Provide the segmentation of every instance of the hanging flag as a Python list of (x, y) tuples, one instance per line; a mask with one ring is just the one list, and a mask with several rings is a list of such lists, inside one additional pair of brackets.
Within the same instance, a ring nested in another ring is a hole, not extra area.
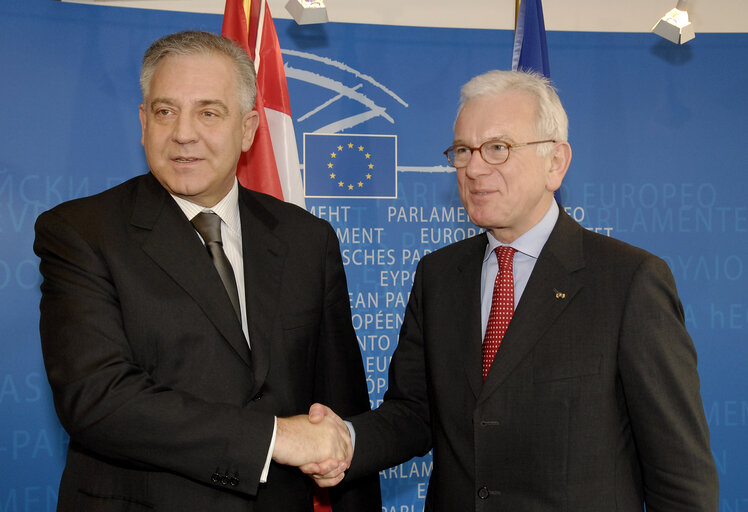
[(242, 154), (237, 165), (237, 176), (241, 184), (245, 187), (272, 195), (278, 198), (305, 207), (296, 140), (292, 122), (289, 97), (281, 52), (273, 22), (266, 0), (226, 0), (222, 31), (222, 35), (231, 39), (245, 49), (254, 62), (257, 75), (257, 94), (255, 107), (259, 115), (259, 124), (252, 147), (247, 152)]
[(541, 0), (517, 0), (516, 9), (516, 19), (512, 70), (531, 70), (550, 78), (549, 62), (545, 28)]
[[(244, 49), (253, 60), (257, 77), (257, 84), (255, 108), (259, 115), (259, 124), (251, 149), (242, 154), (237, 165), (237, 177), (243, 186), (304, 207), (305, 203), (295, 136), (291, 115), (290, 102), (280, 47), (269, 8), (265, 0), (226, 0), (222, 29), (222, 35), (232, 40)], [(314, 512), (330, 512), (329, 498), (325, 489), (317, 488), (314, 498)]]
[[(516, 8), (515, 33), (512, 66), (513, 71), (519, 70), (534, 71), (550, 79), (549, 60), (545, 27), (541, 0), (516, 0)], [(562, 205), (561, 188), (553, 194), (557, 204)]]

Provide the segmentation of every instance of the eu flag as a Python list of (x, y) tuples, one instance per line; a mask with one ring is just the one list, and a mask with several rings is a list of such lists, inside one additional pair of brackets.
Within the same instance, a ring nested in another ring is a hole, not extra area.
[(518, 5), (517, 19), (516, 24), (512, 68), (514, 70), (534, 71), (550, 79), (550, 74), (548, 52), (545, 27), (541, 0), (521, 0)]
[(304, 133), (304, 184), (306, 197), (387, 198), (397, 198), (396, 149), (396, 136), (392, 135), (326, 134)]

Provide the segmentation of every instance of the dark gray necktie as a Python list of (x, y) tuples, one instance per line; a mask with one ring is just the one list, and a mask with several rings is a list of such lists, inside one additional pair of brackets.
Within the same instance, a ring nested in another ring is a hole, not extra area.
[(221, 218), (216, 214), (212, 212), (201, 212), (191, 220), (193, 225), (205, 242), (206, 247), (209, 253), (227, 292), (234, 308), (238, 318), (241, 319), (241, 312), (235, 276), (231, 265), (225, 254), (221, 237)]

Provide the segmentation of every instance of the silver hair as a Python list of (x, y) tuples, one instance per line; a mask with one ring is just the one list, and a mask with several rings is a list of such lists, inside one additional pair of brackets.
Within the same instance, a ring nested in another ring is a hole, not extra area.
[[(461, 88), (460, 102), (458, 109), (458, 116), (468, 101), (484, 95), (497, 95), (512, 91), (520, 91), (530, 95), (537, 103), (536, 136), (541, 139), (550, 139), (558, 141), (568, 141), (568, 118), (555, 89), (549, 79), (535, 72), (521, 71), (509, 71), (493, 70), (474, 77)], [(542, 155), (550, 153), (551, 145), (543, 144), (538, 147), (538, 153)]]
[(243, 114), (253, 109), (255, 104), (256, 90), (256, 76), (253, 62), (244, 50), (229, 39), (209, 32), (199, 31), (185, 31), (165, 36), (155, 41), (144, 54), (140, 77), (140, 85), (144, 103), (149, 94), (151, 81), (158, 65), (163, 58), (172, 55), (180, 56), (214, 54), (223, 55), (229, 58), (233, 63), (239, 87), (239, 104)]

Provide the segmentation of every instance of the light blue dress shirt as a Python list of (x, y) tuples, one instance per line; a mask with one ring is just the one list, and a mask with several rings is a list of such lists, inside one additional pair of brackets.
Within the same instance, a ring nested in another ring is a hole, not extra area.
[(502, 244), (488, 231), (488, 242), (483, 260), (481, 278), (481, 312), (482, 332), (484, 337), (490, 313), (494, 284), (498, 271), (498, 262), (495, 251), (496, 247), (503, 245), (509, 245), (517, 251), (514, 256), (513, 265), (514, 293), (514, 305), (516, 309), (540, 253), (548, 239), (555, 225), (559, 215), (558, 205), (554, 200), (544, 217), (533, 227), (510, 244)]

